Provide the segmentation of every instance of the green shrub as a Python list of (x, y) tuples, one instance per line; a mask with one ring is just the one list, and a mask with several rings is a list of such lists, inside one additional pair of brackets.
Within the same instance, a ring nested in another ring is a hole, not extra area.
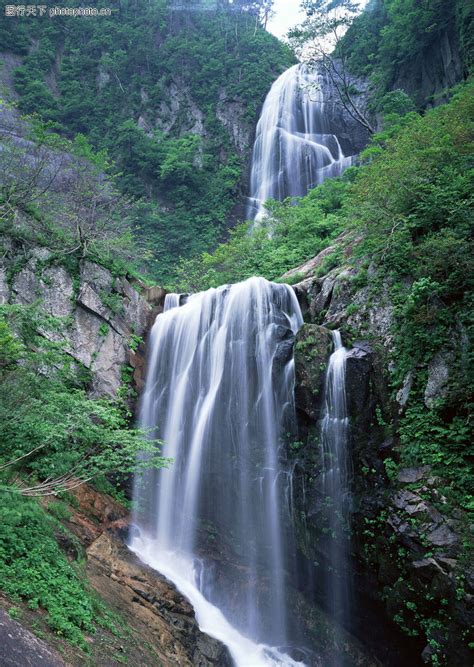
[(70, 564), (60, 549), (54, 537), (56, 531), (60, 529), (52, 518), (33, 500), (0, 492), (2, 507), (2, 520), (0, 524), (0, 579), (2, 583), (2, 590), (13, 600), (24, 600), (31, 609), (42, 608), (47, 612), (46, 620), (49, 626), (55, 633), (88, 651), (88, 645), (84, 638), (84, 634), (94, 634), (98, 623), (116, 631), (112, 617), (108, 613), (103, 603), (99, 603), (94, 594), (88, 588), (80, 573), (78, 565)]

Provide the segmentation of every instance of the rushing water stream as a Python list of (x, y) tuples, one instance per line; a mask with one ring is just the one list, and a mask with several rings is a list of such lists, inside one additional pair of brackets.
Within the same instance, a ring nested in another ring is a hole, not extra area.
[(352, 158), (344, 155), (338, 138), (330, 129), (324, 93), (324, 77), (303, 65), (296, 65), (286, 71), (276, 80), (266, 98), (257, 127), (252, 160), (249, 204), (246, 218), (260, 221), (265, 214), (265, 202), (270, 199), (282, 200), (289, 196), (304, 196), (313, 187), (321, 183), (327, 178), (338, 176), (352, 163)]
[[(343, 346), (339, 330), (332, 332), (334, 351), (330, 357), (326, 373), (324, 396), (324, 409), (321, 424), (321, 441), (323, 453), (322, 492), (324, 510), (322, 513), (328, 536), (327, 547), (329, 567), (325, 575), (323, 585), (326, 603), (331, 614), (340, 626), (347, 626), (349, 613), (348, 538), (347, 522), (350, 496), (348, 490), (348, 435), (349, 423), (347, 411), (345, 382), (347, 349)], [(336, 655), (334, 665), (340, 664)]]

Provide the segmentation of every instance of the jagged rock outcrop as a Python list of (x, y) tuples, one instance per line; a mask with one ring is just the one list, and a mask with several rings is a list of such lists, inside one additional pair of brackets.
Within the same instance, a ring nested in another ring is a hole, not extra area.
[[(133, 639), (132, 643), (128, 642), (125, 655), (131, 663), (151, 667), (158, 665), (165, 667), (228, 667), (232, 664), (227, 650), (220, 642), (201, 632), (195, 619), (193, 608), (169, 581), (139, 560), (125, 545), (130, 523), (130, 514), (122, 505), (108, 495), (98, 492), (86, 484), (75, 489), (73, 493), (74, 499), (69, 508), (70, 513), (64, 521), (67, 531), (58, 531), (58, 539), (63, 549), (72, 560), (79, 556), (86, 557), (85, 573), (89, 582), (111, 609), (119, 615), (121, 622)], [(121, 663), (100, 649), (101, 637), (93, 636), (89, 638), (98, 667), (109, 667)], [(28, 662), (24, 660), (5, 664), (17, 667), (21, 664), (48, 667), (62, 667), (63, 662)], [(68, 656), (68, 663), (75, 667), (82, 664), (83, 656), (74, 653)], [(2, 630), (2, 619), (0, 615), (0, 637)]]
[(310, 420), (317, 421), (320, 415), (324, 377), (327, 361), (332, 348), (332, 340), (330, 331), (323, 327), (311, 324), (305, 324), (298, 332), (295, 347), (295, 371), (297, 379), (295, 388), (296, 402), (299, 410)]
[(2, 242), (5, 249), (0, 275), (0, 303), (23, 304), (39, 303), (44, 312), (61, 320), (57, 329), (45, 331), (44, 336), (64, 343), (66, 351), (78, 362), (91, 371), (92, 382), (91, 391), (94, 395), (115, 396), (123, 381), (123, 369), (132, 366), (136, 385), (140, 387), (143, 381), (144, 347), (142, 341), (163, 304), (165, 292), (158, 288), (148, 288), (137, 280), (131, 281), (124, 276), (116, 277), (107, 269), (88, 260), (81, 261), (74, 274), (62, 264), (62, 260), (47, 248), (41, 247), (28, 248), (6, 237)]
[[(328, 75), (324, 75), (322, 83), (322, 90), (325, 102), (325, 115), (330, 131), (338, 137), (344, 155), (358, 155), (366, 146), (369, 139), (369, 134), (366, 128), (354, 118), (354, 114), (349, 113), (341, 103), (340, 93), (335, 84)], [(369, 82), (367, 78), (345, 74), (350, 78), (352, 93), (352, 98), (355, 104), (364, 116), (368, 116), (367, 110), (369, 99)], [(336, 68), (340, 67), (337, 60), (333, 62)]]
[(227, 651), (222, 644), (200, 631), (194, 616), (194, 610), (188, 601), (166, 579), (144, 564), (117, 539), (106, 533), (102, 533), (87, 550), (88, 563), (87, 568), (88, 577), (97, 592), (132, 625), (141, 632), (144, 639), (153, 645), (159, 663), (168, 666), (230, 667), (232, 663)]
[(105, 494), (101, 494), (90, 487), (84, 485), (74, 492), (76, 503), (66, 524), (69, 530), (78, 537), (86, 550), (87, 560), (86, 572), (90, 582), (100, 595), (151, 648), (157, 663), (166, 667), (187, 666), (209, 667), (216, 665), (227, 667), (231, 664), (227, 651), (219, 642), (201, 632), (195, 619), (192, 607), (170, 582), (142, 562), (125, 546), (123, 539), (127, 537), (130, 515), (121, 505)]

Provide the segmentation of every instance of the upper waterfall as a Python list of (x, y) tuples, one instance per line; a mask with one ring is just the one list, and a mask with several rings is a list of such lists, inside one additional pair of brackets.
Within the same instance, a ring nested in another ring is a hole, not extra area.
[(176, 295), (168, 295), (165, 312), (158, 316), (151, 335), (149, 367), (141, 411), (141, 424), (164, 442), (163, 455), (174, 459), (171, 469), (149, 472), (137, 484), (135, 496), (139, 509), (135, 520), (140, 532), (130, 544), (142, 559), (170, 578), (193, 603), (201, 629), (226, 643), (237, 666), (297, 665), (286, 653), (293, 642), (284, 582), (294, 563), (295, 551), (290, 522), (290, 473), (287, 463), (284, 437), (294, 428), (294, 363), (292, 353), (294, 336), (303, 321), (294, 291), (287, 285), (270, 283), (259, 277), (190, 296), (182, 306)]
[(250, 195), (247, 213), (247, 219), (260, 220), (265, 214), (265, 202), (270, 199), (282, 200), (289, 196), (303, 196), (312, 188), (321, 183), (327, 178), (338, 176), (351, 164), (352, 158), (344, 155), (338, 136), (331, 132), (331, 126), (326, 108), (324, 76), (300, 63), (285, 71), (274, 83), (265, 101), (257, 127), (252, 159), (250, 186)]

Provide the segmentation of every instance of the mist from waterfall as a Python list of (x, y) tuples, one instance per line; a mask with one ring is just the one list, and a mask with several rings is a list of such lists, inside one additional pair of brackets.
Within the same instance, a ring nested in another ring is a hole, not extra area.
[(324, 77), (312, 68), (299, 64), (285, 71), (274, 83), (264, 103), (257, 127), (252, 159), (249, 202), (247, 210), (247, 218), (259, 222), (266, 214), (264, 203), (269, 199), (282, 200), (290, 196), (305, 196), (308, 191), (328, 178), (339, 176), (352, 162), (352, 157), (345, 156), (337, 136), (331, 132), (324, 92), (325, 86)]
[(290, 517), (290, 475), (283, 436), (294, 430), (294, 363), (292, 354), (294, 337), (303, 320), (294, 291), (287, 285), (270, 283), (259, 277), (240, 283), (189, 296), (181, 307), (179, 295), (167, 295), (164, 313), (158, 316), (151, 335), (147, 380), (141, 406), (141, 424), (164, 442), (162, 454), (175, 460), (169, 469), (150, 471), (136, 483), (135, 499), (139, 508), (134, 519), (138, 529), (130, 545), (140, 558), (172, 580), (193, 604), (200, 629), (226, 643), (237, 666), (297, 665), (287, 652), (291, 651), (293, 638), (285, 583), (296, 557)]

